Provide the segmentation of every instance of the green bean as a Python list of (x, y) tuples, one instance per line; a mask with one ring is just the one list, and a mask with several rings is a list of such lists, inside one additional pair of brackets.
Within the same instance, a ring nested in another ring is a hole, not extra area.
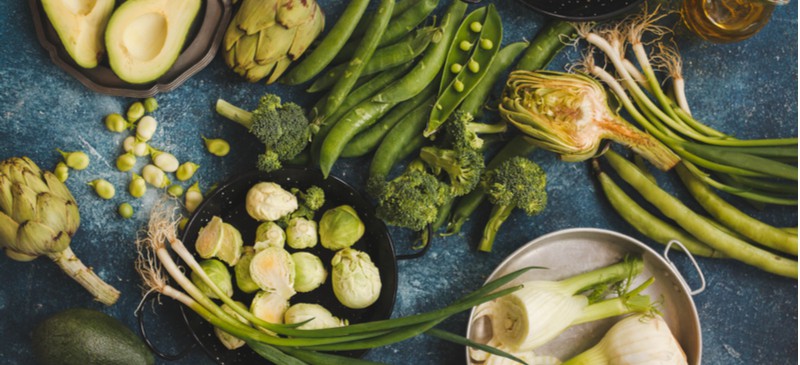
[[(407, 34), (423, 22), (436, 7), (439, 0), (421, 0), (414, 6), (403, 12), (393, 19), (382, 36), (379, 45), (382, 46), (390, 45)], [(334, 62), (341, 62), (349, 59), (357, 47), (358, 43), (356, 39), (351, 39), (342, 49), (334, 60)]]
[[(472, 53), (470, 51), (474, 48), (478, 48), (476, 45), (480, 39), (485, 27), (483, 23), (487, 21), (488, 6), (477, 9), (469, 13), (461, 22), (449, 47), (445, 63), (445, 70), (443, 71), (439, 89), (439, 95), (449, 86), (456, 75), (463, 71), (464, 67), (459, 67), (455, 70), (448, 69), (452, 65), (465, 66), (469, 60)], [(478, 33), (471, 29), (470, 24), (479, 22), (482, 26)], [(461, 49), (462, 43), (470, 46), (465, 50)]]
[[(361, 74), (362, 76), (371, 75), (411, 61), (421, 54), (439, 31), (433, 27), (426, 27), (418, 30), (409, 36), (403, 41), (376, 50), (373, 55), (365, 66)], [(335, 84), (339, 78), (341, 78), (347, 68), (348, 64), (342, 64), (334, 67), (318, 78), (314, 82), (306, 91), (312, 93), (321, 91), (329, 88)]]
[(522, 70), (529, 70), (531, 71), (545, 68), (566, 44), (562, 37), (567, 37), (572, 38), (576, 33), (575, 29), (572, 23), (560, 20), (553, 20), (548, 23), (537, 34), (514, 68)]
[[(396, 3), (393, 9), (392, 14), (392, 19), (395, 20), (396, 18), (407, 10), (417, 5), (421, 0), (401, 0)], [(355, 38), (363, 35), (372, 17), (372, 15), (368, 13), (367, 16), (363, 17), (358, 23), (351, 37)]]
[(483, 107), (489, 96), (493, 88), (501, 77), (504, 71), (508, 69), (520, 53), (527, 48), (528, 42), (515, 42), (501, 49), (495, 57), (484, 76), (480, 81), (459, 106), (459, 110), (470, 113), (474, 116), (478, 116), (482, 114)]
[[(684, 230), (664, 221), (653, 215), (641, 206), (624, 192), (607, 174), (600, 170), (598, 161), (593, 159), (592, 164), (602, 188), (611, 205), (623, 219), (641, 233), (659, 243), (666, 245), (672, 240), (679, 240), (693, 255), (707, 257), (725, 257), (721, 253), (701, 242)], [(680, 249), (674, 245), (672, 249)]]
[(384, 137), (392, 128), (412, 111), (423, 103), (432, 103), (431, 98), (435, 96), (436, 91), (435, 84), (431, 83), (425, 90), (416, 96), (408, 100), (401, 103), (395, 107), (375, 124), (368, 129), (356, 135), (345, 147), (341, 155), (343, 157), (356, 157), (364, 155), (375, 149)]
[(778, 228), (774, 227), (749, 216), (724, 200), (709, 187), (688, 171), (684, 165), (680, 164), (675, 167), (679, 176), (693, 197), (708, 213), (721, 223), (762, 245), (797, 256), (798, 250), (798, 240), (796, 236), (788, 234)]
[[(485, 193), (482, 188), (478, 187), (468, 194), (459, 198), (446, 229), (445, 235), (450, 235), (458, 233), (465, 222), (481, 204), (485, 198)], [(517, 135), (506, 144), (489, 162), (486, 166), (486, 171), (494, 169), (505, 161), (516, 156), (525, 156), (531, 153), (536, 147), (526, 141), (523, 136)]]
[(416, 139), (418, 142), (421, 138), (423, 144), (425, 139), (421, 134), (427, 120), (427, 116), (431, 108), (430, 103), (424, 103), (411, 112), (390, 130), (378, 147), (371, 161), (369, 169), (369, 178), (386, 178), (394, 165), (404, 157), (402, 151), (405, 147), (419, 143), (411, 143)]
[[(502, 40), (502, 21), (494, 6), (491, 4), (486, 7), (486, 16), (477, 39), (484, 44), (488, 42), (492, 45), (488, 47), (482, 45), (472, 47), (471, 53), (467, 58), (468, 65), (458, 73), (444, 89), (440, 89), (439, 96), (433, 107), (424, 135), (429, 136), (436, 132), (458, 106), (476, 86), (485, 75), (499, 49), (499, 45)], [(454, 44), (464, 39), (473, 39), (469, 37), (473, 32), (468, 25), (464, 31), (469, 35), (465, 36), (457, 33)], [(443, 75), (451, 75), (446, 70)], [(473, 68), (469, 65), (478, 65)]]
[(798, 227), (784, 227), (780, 229), (784, 230), (782, 231), (795, 235), (799, 234), (798, 233)]
[(700, 145), (692, 143), (680, 143), (681, 147), (691, 154), (722, 164), (737, 167), (748, 170), (794, 181), (798, 181), (798, 170), (796, 166), (792, 166), (788, 164), (779, 162), (766, 158), (744, 153), (733, 152), (707, 145)]
[(403, 75), (412, 65), (408, 64), (389, 70), (383, 72), (349, 94), (336, 113), (323, 119), (322, 115), (315, 119), (314, 124), (319, 125), (319, 129), (312, 140), (310, 150), (313, 163), (318, 163), (319, 159), (319, 153), (323, 142), (328, 133), (343, 115), (352, 108), (371, 97), (389, 84)]
[(377, 47), (382, 35), (386, 29), (391, 18), (391, 11), (394, 6), (395, 0), (381, 0), (380, 4), (371, 22), (365, 37), (360, 40), (359, 45), (351, 59), (332, 88), (323, 109), (322, 115), (330, 115), (336, 111), (350, 92), (360, 76), (364, 68), (371, 58)]
[(403, 78), (381, 92), (371, 99), (377, 102), (400, 102), (411, 98), (419, 93), (431, 82), (435, 79), (442, 67), (450, 44), (459, 25), (459, 21), (463, 16), (467, 8), (467, 4), (462, 1), (453, 1), (442, 18), (442, 22), (440, 26), (442, 30), (442, 39), (433, 46), (427, 48), (422, 58), (413, 69)]
[(299, 84), (307, 81), (314, 77), (318, 74), (329, 64), (351, 36), (358, 22), (362, 17), (369, 3), (369, 0), (351, 0), (334, 25), (314, 50), (308, 54), (297, 64), (283, 76), (281, 80), (284, 84), (293, 85)]
[(622, 179), (628, 183), (667, 217), (673, 220), (689, 233), (713, 248), (722, 252), (732, 258), (775, 274), (797, 279), (797, 262), (756, 247), (736, 238), (726, 234), (706, 222), (677, 199), (658, 187), (639, 172), (634, 164), (610, 150), (603, 154)]
[(325, 137), (320, 148), (319, 161), (320, 168), (324, 177), (328, 176), (333, 165), (340, 155), (345, 146), (355, 135), (371, 126), (379, 118), (385, 114), (398, 103), (385, 103), (368, 100), (359, 104), (348, 112), (340, 119), (336, 122)]

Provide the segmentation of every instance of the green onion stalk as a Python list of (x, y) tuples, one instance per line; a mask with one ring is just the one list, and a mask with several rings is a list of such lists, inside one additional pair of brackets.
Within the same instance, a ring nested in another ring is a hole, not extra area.
[[(137, 270), (140, 274), (148, 291), (155, 291), (180, 302), (215, 327), (243, 340), (261, 356), (285, 364), (350, 364), (356, 360), (317, 351), (361, 350), (396, 343), (432, 330), (435, 337), (449, 339), (457, 343), (468, 341), (455, 335), (446, 336), (434, 326), (455, 314), (511, 293), (521, 288), (517, 286), (499, 289), (529, 269), (523, 269), (487, 284), (447, 307), (406, 317), (362, 323), (342, 327), (310, 330), (297, 328), (305, 322), (289, 325), (271, 323), (261, 320), (245, 309), (238, 305), (215, 284), (176, 235), (178, 222), (174, 209), (165, 202), (161, 202), (152, 210), (146, 233), (136, 241), (138, 249)], [(190, 280), (172, 256), (172, 252), (178, 255), (189, 269), (226, 305), (255, 326), (251, 327), (224, 310)], [(516, 359), (511, 355), (497, 349), (489, 349), (492, 353), (511, 359)], [(178, 286), (171, 286), (166, 275)], [(272, 331), (276, 336), (268, 334), (260, 329)], [(481, 350), (487, 350), (486, 346), (481, 346)]]

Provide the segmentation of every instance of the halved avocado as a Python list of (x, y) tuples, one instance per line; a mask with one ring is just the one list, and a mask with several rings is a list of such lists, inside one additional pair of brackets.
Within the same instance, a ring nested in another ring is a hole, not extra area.
[(79, 66), (89, 69), (96, 67), (104, 52), (103, 34), (115, 5), (115, 0), (42, 0), (43, 8), (66, 50), (70, 56)]
[(137, 84), (152, 82), (167, 72), (178, 58), (195, 17), (201, 6), (201, 0), (128, 0), (118, 7), (109, 20), (105, 35), (105, 42), (110, 66), (115, 74), (126, 82)]

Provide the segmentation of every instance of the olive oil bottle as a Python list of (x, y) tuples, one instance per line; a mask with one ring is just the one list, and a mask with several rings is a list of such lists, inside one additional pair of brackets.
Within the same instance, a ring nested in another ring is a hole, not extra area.
[(682, 17), (687, 27), (699, 36), (704, 39), (716, 42), (734, 42), (746, 39), (755, 34), (768, 23), (775, 5), (789, 2), (786, 0), (684, 0), (681, 11)]

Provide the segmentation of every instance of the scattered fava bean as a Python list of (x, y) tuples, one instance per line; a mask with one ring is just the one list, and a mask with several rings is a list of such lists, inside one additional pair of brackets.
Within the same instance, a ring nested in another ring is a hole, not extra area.
[(453, 88), (458, 92), (463, 92), (464, 90), (464, 84), (462, 81), (458, 80), (454, 80), (453, 84)]
[(121, 155), (117, 158), (116, 162), (116, 166), (119, 171), (125, 172), (131, 170), (135, 166), (136, 162), (136, 157), (132, 152), (128, 152)]
[(123, 141), (122, 145), (125, 152), (132, 152), (136, 143), (136, 140), (134, 136), (127, 136)]
[(115, 188), (111, 183), (104, 179), (95, 179), (87, 184), (93, 187), (97, 195), (102, 198), (107, 200), (113, 198), (115, 194)]
[(480, 65), (477, 61), (470, 59), (467, 66), (470, 71), (474, 73), (476, 73), (480, 71)]
[(471, 22), (469, 26), (470, 30), (477, 33), (481, 31), (483, 27), (483, 26), (480, 22), (474, 21), (476, 22)]
[(494, 43), (489, 39), (482, 38), (480, 41), (480, 46), (482, 49), (489, 50), (493, 48), (494, 47)]
[(184, 190), (182, 186), (175, 184), (168, 186), (167, 193), (171, 196), (175, 197), (179, 197), (184, 194)]
[(468, 51), (472, 49), (473, 45), (472, 43), (466, 40), (464, 40), (459, 43), (459, 49), (461, 49), (463, 51)]
[(461, 71), (463, 67), (461, 64), (457, 63), (453, 63), (450, 68), (450, 71), (455, 74), (457, 74)]
[(128, 219), (132, 217), (134, 213), (134, 209), (133, 208), (130, 204), (126, 202), (127, 203), (123, 203), (118, 206), (118, 212), (121, 217), (125, 219)]
[(176, 178), (181, 181), (185, 181), (191, 178), (200, 166), (195, 163), (187, 161), (180, 165), (175, 173)]
[(203, 195), (199, 187), (199, 183), (195, 182), (194, 184), (189, 187), (186, 191), (185, 196), (185, 201), (184, 203), (187, 211), (191, 213), (195, 211), (200, 204), (202, 203), (203, 199)]
[(62, 182), (62, 183), (66, 181), (69, 175), (69, 167), (63, 162), (59, 162), (56, 166), (53, 172), (57, 179)]
[(146, 164), (142, 170), (142, 176), (145, 181), (151, 185), (157, 188), (164, 188), (170, 185), (171, 182), (163, 170), (152, 164)]
[(113, 113), (108, 115), (104, 118), (105, 125), (108, 130), (114, 132), (122, 132), (129, 128), (130, 124), (124, 117), (117, 113)]
[(154, 117), (148, 115), (141, 118), (138, 123), (136, 131), (136, 136), (138, 140), (146, 142), (150, 140), (154, 134), (158, 124)]
[(222, 157), (227, 155), (230, 150), (230, 146), (226, 140), (222, 139), (211, 139), (202, 137), (205, 143), (207, 149), (211, 154)]
[(133, 197), (137, 198), (141, 197), (145, 194), (147, 189), (146, 185), (146, 181), (139, 174), (132, 174), (132, 179), (129, 184), (129, 192)]
[(143, 157), (148, 155), (150, 148), (150, 147), (147, 143), (143, 141), (139, 141), (138, 138), (137, 138), (132, 151), (133, 154), (138, 157)]
[(57, 150), (62, 156), (66, 165), (70, 168), (77, 170), (82, 170), (88, 167), (90, 160), (89, 156), (85, 153), (81, 151), (77, 151), (67, 152), (57, 149)]
[(137, 121), (144, 116), (145, 111), (145, 107), (142, 103), (137, 101), (132, 104), (127, 111), (126, 116), (127, 120), (132, 123)]
[(177, 158), (173, 155), (169, 153), (161, 151), (157, 149), (150, 147), (151, 159), (153, 164), (165, 172), (174, 172), (178, 170), (179, 164)]
[(182, 217), (179, 222), (178, 227), (181, 231), (183, 231), (188, 223), (189, 219), (186, 217)]
[(144, 108), (147, 113), (151, 113), (158, 109), (159, 105), (155, 98), (151, 97), (147, 98), (143, 101)]

